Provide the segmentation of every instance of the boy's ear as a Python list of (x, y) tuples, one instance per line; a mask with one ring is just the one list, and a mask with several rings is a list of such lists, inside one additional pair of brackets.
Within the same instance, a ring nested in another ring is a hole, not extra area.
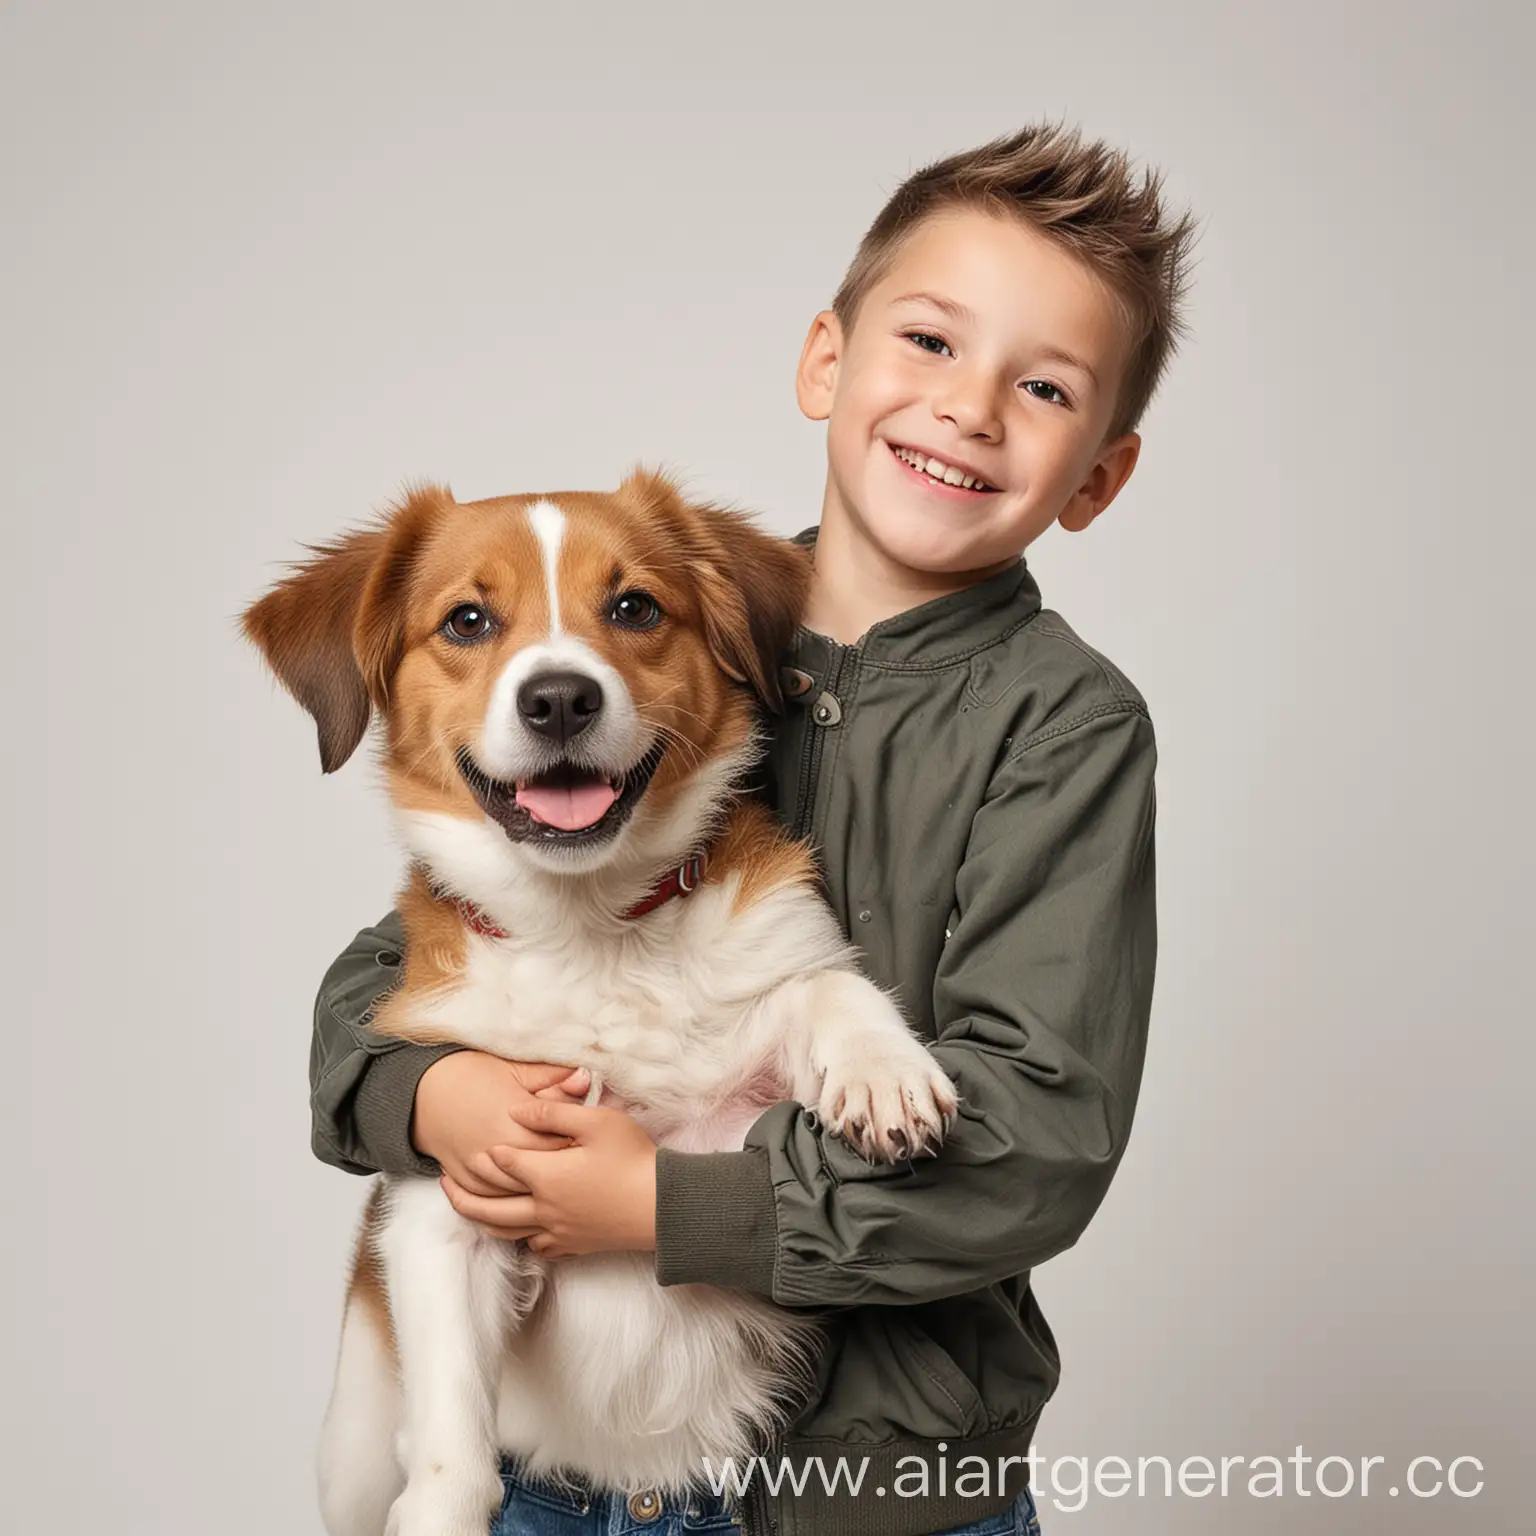
[(412, 491), (376, 526), (353, 531), (332, 544), (308, 546), (315, 558), (302, 563), (242, 615), (243, 633), (258, 647), (281, 684), (315, 719), (323, 772), (334, 772), (351, 757), (366, 731), (373, 708), (386, 708), (390, 683), (404, 650), (406, 597), (411, 566), (427, 530), (453, 499), (448, 489), (432, 486)]
[(1129, 478), (1139, 458), (1141, 437), (1135, 432), (1126, 434), (1105, 446), (1086, 477), (1058, 518), (1059, 523), (1070, 532), (1083, 531), (1109, 506)]
[(716, 665), (731, 679), (749, 686), (769, 709), (779, 713), (784, 708), (778, 663), (792, 640), (807, 598), (812, 571), (810, 551), (761, 529), (743, 512), (719, 506), (686, 502), (672, 481), (659, 474), (637, 468), (619, 489), (643, 501), (648, 511), (667, 520), (698, 591), (703, 631)]
[(803, 347), (796, 375), (796, 396), (802, 413), (811, 420), (825, 420), (830, 416), (835, 389), (838, 365), (843, 347), (842, 327), (833, 310), (823, 310), (813, 319)]

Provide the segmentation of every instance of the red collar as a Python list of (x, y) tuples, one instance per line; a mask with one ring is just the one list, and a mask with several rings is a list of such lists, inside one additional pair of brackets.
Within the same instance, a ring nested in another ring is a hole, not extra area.
[[(648, 913), (674, 897), (690, 894), (701, 882), (708, 864), (707, 850), (692, 855), (682, 864), (669, 871), (651, 891), (624, 914), (627, 919), (635, 919)], [(481, 908), (465, 899), (457, 898), (455, 904), (463, 921), (473, 931), (487, 937), (499, 939), (511, 938), (510, 934), (494, 922)]]

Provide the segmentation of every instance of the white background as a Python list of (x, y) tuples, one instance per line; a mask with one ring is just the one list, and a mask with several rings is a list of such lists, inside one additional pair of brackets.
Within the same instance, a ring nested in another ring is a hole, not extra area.
[(349, 1232), (364, 1186), (310, 1157), (305, 1073), (314, 986), (348, 937), (388, 909), (399, 864), (364, 760), (322, 781), (309, 723), (237, 640), (235, 616), (299, 550), (377, 509), (411, 476), (445, 477), (460, 497), (614, 484), (636, 459), (663, 460), (788, 533), (818, 516), (824, 431), (796, 414), (791, 375), (802, 337), (888, 191), (920, 163), (1043, 117), (1065, 116), (1157, 165), (1206, 222), (1187, 344), (1145, 424), (1146, 450), (1128, 491), (1087, 535), (1049, 534), (1030, 554), (1047, 599), (1143, 688), (1159, 730), (1161, 965), (1145, 1090), (1127, 1162), (1084, 1241), (1037, 1275), (1066, 1369), (1040, 1434), (1046, 1456), (1327, 1454), (1482, 1458), (1487, 1487), (1478, 1499), (1095, 1499), (1076, 1517), (1041, 1499), (1047, 1534), (1528, 1530), (1533, 1357), (1530, 648), (1520, 602), (1531, 582), (1530, 11), (1514, 4), (593, 6), (280, 4), (6, 4), (0, 11), (0, 379), (5, 685), (5, 1218), (0, 1527), (26, 1533), (317, 1533), (309, 1458), (330, 1375)]

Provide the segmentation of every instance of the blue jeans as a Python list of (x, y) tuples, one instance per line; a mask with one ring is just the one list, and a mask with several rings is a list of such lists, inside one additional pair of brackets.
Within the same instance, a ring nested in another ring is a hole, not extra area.
[[(511, 1458), (503, 1458), (501, 1469), (504, 1493), (502, 1509), (491, 1527), (490, 1536), (739, 1536), (734, 1502), (728, 1497), (696, 1493), (679, 1504), (651, 1494), (624, 1495), (613, 1492), (582, 1493), (525, 1474)], [(951, 1529), (934, 1536), (1041, 1536), (1034, 1502), (1027, 1486), (1010, 1506), (999, 1513)]]

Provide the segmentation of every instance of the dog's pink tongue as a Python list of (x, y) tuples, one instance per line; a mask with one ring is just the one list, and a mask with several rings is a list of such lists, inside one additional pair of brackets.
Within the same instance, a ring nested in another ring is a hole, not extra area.
[(592, 826), (601, 819), (618, 796), (611, 785), (603, 782), (592, 782), (568, 786), (536, 786), (518, 787), (515, 800), (537, 821), (564, 830), (576, 830)]

